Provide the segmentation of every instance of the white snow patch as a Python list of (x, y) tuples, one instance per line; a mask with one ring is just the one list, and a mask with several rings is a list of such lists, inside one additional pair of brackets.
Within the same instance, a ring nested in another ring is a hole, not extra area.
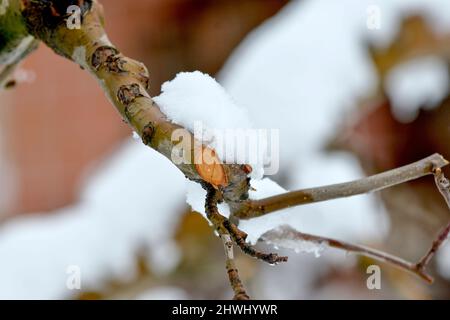
[(30, 35), (23, 38), (14, 49), (14, 50), (3, 55), (0, 55), (0, 64), (6, 65), (11, 64), (17, 61), (20, 56), (26, 51), (34, 40), (33, 36)]
[[(301, 224), (300, 219), (294, 214), (299, 208), (291, 208), (260, 217), (249, 220), (241, 220), (239, 224), (239, 228), (248, 234), (247, 242), (248, 241), (253, 244), (255, 244), (261, 236), (266, 232), (281, 225), (288, 224), (294, 225), (296, 228), (300, 228)], [(251, 184), (255, 191), (250, 191), (249, 195), (250, 199), (254, 199), (256, 200), (280, 194), (286, 192), (285, 188), (280, 187), (277, 183), (268, 178), (263, 178), (265, 179), (251, 181)]]
[(270, 245), (274, 246), (274, 248), (278, 250), (280, 248), (293, 250), (297, 253), (312, 253), (316, 258), (320, 257), (321, 253), (325, 250), (325, 244), (320, 242), (303, 240), (304, 239), (297, 239), (295, 235), (298, 231), (294, 229), (288, 225), (283, 225), (269, 231), (262, 235), (261, 240)]
[(447, 243), (438, 251), (437, 256), (437, 267), (441, 275), (445, 277), (450, 280), (450, 243), (447, 239)]
[(408, 62), (397, 67), (388, 74), (386, 85), (386, 90), (392, 102), (392, 111), (398, 120), (406, 122), (414, 120), (418, 113), (420, 108), (429, 109), (437, 105), (448, 94), (449, 84), (449, 78), (447, 64), (443, 59), (435, 57), (429, 57), (418, 59)]
[(254, 162), (243, 161), (239, 162), (237, 157), (230, 158), (227, 150), (235, 150), (238, 139), (243, 137), (244, 131), (253, 127), (245, 109), (239, 107), (233, 99), (214, 78), (199, 71), (179, 73), (174, 79), (163, 84), (161, 94), (153, 99), (159, 106), (164, 114), (175, 123), (189, 130), (196, 138), (214, 149), (221, 160), (230, 163), (247, 163), (253, 166), (252, 178), (262, 178), (264, 159), (258, 159)]
[(2, 15), (6, 13), (9, 5), (9, 0), (0, 0), (0, 15)]

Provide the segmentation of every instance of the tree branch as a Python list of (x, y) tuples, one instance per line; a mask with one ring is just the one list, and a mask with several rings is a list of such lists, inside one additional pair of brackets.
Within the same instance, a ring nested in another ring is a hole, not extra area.
[[(324, 245), (369, 257), (388, 264), (413, 274), (429, 283), (433, 283), (433, 278), (426, 272), (426, 268), (436, 253), (442, 246), (448, 238), (450, 233), (450, 221), (446, 227), (441, 230), (433, 242), (429, 250), (417, 263), (413, 263), (387, 253), (367, 247), (329, 238), (300, 232), (288, 226), (283, 226), (265, 233), (259, 240), (264, 242), (273, 243), (279, 240), (284, 241), (288, 240), (299, 241), (305, 241), (314, 243), (318, 245)], [(410, 165), (417, 168), (423, 167), (427, 167), (427, 164), (430, 159), (434, 167), (430, 167), (430, 171), (434, 176), (435, 183), (439, 191), (445, 200), (450, 210), (450, 181), (444, 175), (440, 167), (444, 162), (437, 162), (438, 158), (432, 156)]]
[(234, 300), (249, 300), (249, 296), (248, 296), (239, 276), (238, 270), (234, 262), (233, 243), (231, 238), (229, 234), (224, 234), (220, 236), (223, 242), (226, 258), (226, 268), (230, 283), (231, 286), (234, 292)]
[(273, 212), (291, 207), (358, 195), (378, 191), (428, 175), (433, 174), (433, 168), (440, 168), (447, 165), (448, 161), (438, 154), (433, 155), (408, 165), (378, 174), (372, 176), (349, 182), (289, 192), (274, 196), (258, 200), (251, 200), (243, 201), (240, 206), (234, 213), (235, 217), (243, 219), (249, 219), (262, 216)]
[[(11, 28), (11, 19), (14, 23), (14, 30), (21, 30), (15, 38), (20, 39), (28, 36), (23, 31), (42, 41), (60, 55), (76, 63), (97, 79), (111, 102), (119, 112), (124, 120), (139, 134), (144, 143), (163, 155), (178, 167), (187, 178), (199, 182), (205, 181), (221, 191), (226, 202), (233, 202), (248, 197), (249, 183), (246, 171), (239, 165), (223, 164), (209, 147), (196, 140), (188, 130), (172, 122), (164, 115), (148, 93), (150, 78), (147, 68), (141, 63), (127, 57), (118, 50), (109, 40), (104, 29), (103, 8), (96, 0), (76, 0), (81, 10), (81, 28), (70, 29), (67, 25), (68, 15), (66, 11), (69, 6), (74, 4), (74, 0), (9, 0), (8, 15), (0, 15), (0, 29)], [(175, 161), (173, 155), (180, 150), (180, 141), (192, 147), (185, 151), (182, 161)], [(0, 47), (0, 54), (4, 51)]]
[(231, 285), (235, 293), (235, 298), (244, 299), (247, 295), (239, 278), (238, 271), (235, 265), (232, 253), (232, 249), (229, 249), (229, 240), (232, 239), (235, 244), (246, 254), (257, 259), (267, 262), (274, 265), (278, 263), (287, 261), (287, 257), (279, 256), (277, 254), (271, 253), (267, 254), (256, 250), (251, 246), (245, 242), (247, 235), (238, 228), (226, 218), (219, 213), (217, 205), (222, 199), (220, 192), (219, 192), (209, 184), (203, 183), (203, 186), (207, 192), (205, 203), (205, 211), (208, 219), (216, 230), (224, 242), (227, 258), (226, 267)]
[[(436, 154), (412, 164), (373, 176), (350, 182), (290, 192), (260, 200), (241, 200), (248, 198), (249, 183), (248, 172), (240, 165), (222, 164), (213, 151), (196, 140), (189, 131), (171, 122), (160, 110), (148, 93), (150, 78), (146, 67), (141, 63), (126, 57), (109, 41), (103, 26), (103, 9), (96, 0), (9, 0), (9, 5), (5, 14), (0, 15), (0, 29), (8, 35), (7, 43), (0, 47), (0, 58), (4, 58), (4, 53), (10, 54), (12, 48), (20, 47), (21, 41), (30, 35), (44, 42), (58, 54), (70, 59), (89, 72), (98, 80), (111, 102), (119, 112), (124, 120), (139, 134), (143, 142), (169, 159), (188, 178), (202, 184), (208, 190), (205, 206), (208, 219), (212, 222), (224, 242), (227, 256), (227, 266), (230, 282), (237, 298), (248, 298), (239, 277), (230, 248), (230, 239), (246, 254), (273, 264), (286, 261), (286, 257), (259, 252), (246, 243), (246, 234), (218, 212), (217, 203), (221, 201), (227, 201), (235, 217), (248, 219), (260, 216), (289, 207), (361, 194), (377, 191), (434, 173), (438, 187), (450, 206), (450, 198), (449, 183), (441, 173), (440, 168), (448, 164), (447, 160)], [(425, 267), (448, 236), (450, 225), (441, 232), (429, 251), (416, 265), (385, 253), (361, 246), (354, 245), (336, 240), (296, 232), (294, 236), (298, 239), (325, 243), (330, 246), (370, 256), (413, 273), (430, 282), (432, 278), (425, 273)], [(173, 152), (178, 149), (179, 140), (173, 141), (174, 133), (184, 129), (183, 139), (190, 139), (191, 145), (186, 161), (179, 163), (173, 160)], [(80, 29), (69, 29), (66, 24), (68, 16), (66, 9), (75, 2), (81, 7), (82, 23)], [(0, 85), (10, 75), (16, 63), (29, 53), (26, 49), (23, 54), (15, 55), (19, 60), (12, 60), (0, 75)], [(196, 154), (199, 150), (203, 154), (211, 155), (207, 162), (197, 161)]]
[[(445, 228), (443, 228), (436, 238), (429, 250), (419, 262), (416, 267), (423, 270), (428, 264), (437, 251), (441, 248), (449, 236), (450, 232), (450, 221)], [(439, 191), (445, 200), (447, 205), (450, 210), (450, 182), (444, 175), (441, 168), (437, 167), (433, 169), (435, 183)]]

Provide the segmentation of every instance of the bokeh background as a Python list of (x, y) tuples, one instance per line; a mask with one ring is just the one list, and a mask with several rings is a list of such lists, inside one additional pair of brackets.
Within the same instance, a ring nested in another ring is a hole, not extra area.
[[(127, 55), (145, 63), (151, 72), (151, 95), (158, 95), (162, 83), (173, 78), (178, 72), (200, 70), (215, 76), (240, 105), (247, 109), (255, 127), (280, 130), (280, 172), (272, 178), (288, 190), (345, 181), (397, 167), (438, 152), (450, 159), (450, 102), (448, 98), (450, 45), (450, 5), (449, 1), (353, 0), (126, 0), (103, 1), (109, 38)], [(19, 85), (0, 94), (0, 298), (85, 299), (216, 299), (232, 297), (225, 271), (221, 243), (201, 216), (192, 212), (186, 203), (186, 185), (183, 177), (169, 162), (131, 138), (131, 131), (108, 102), (97, 83), (86, 72), (42, 46), (21, 65), (15, 75)], [(437, 231), (450, 220), (450, 212), (429, 177), (379, 193), (301, 207), (294, 212), (301, 230), (374, 246), (415, 261), (425, 253)], [(382, 264), (382, 290), (368, 290), (366, 268), (375, 261), (327, 249), (318, 257), (292, 251), (282, 252), (291, 256), (288, 264), (270, 267), (241, 255), (237, 259), (243, 279), (254, 298), (281, 299), (426, 299), (450, 297), (450, 248), (447, 244), (430, 267), (436, 283), (429, 287), (414, 277)], [(81, 290), (72, 290), (65, 285), (73, 265), (81, 270)]]

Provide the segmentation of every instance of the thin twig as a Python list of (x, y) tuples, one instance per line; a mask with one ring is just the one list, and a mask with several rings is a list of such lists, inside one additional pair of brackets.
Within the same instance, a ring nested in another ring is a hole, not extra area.
[[(450, 232), (450, 221), (446, 227), (442, 229), (434, 241), (428, 252), (422, 258), (419, 262), (416, 267), (419, 269), (425, 269), (428, 264), (437, 251), (441, 248), (449, 236)], [(441, 194), (445, 200), (450, 210), (450, 182), (444, 175), (441, 169), (437, 167), (433, 171), (436, 185)]]
[[(212, 149), (195, 138), (193, 133), (167, 118), (149, 93), (151, 79), (147, 67), (142, 63), (128, 57), (123, 53), (110, 41), (104, 28), (104, 10), (98, 0), (83, 1), (80, 7), (82, 18), (79, 28), (71, 29), (67, 28), (66, 11), (60, 0), (36, 0), (30, 1), (10, 0), (14, 5), (9, 7), (14, 11), (9, 15), (16, 15), (18, 21), (33, 37), (42, 41), (59, 55), (69, 59), (91, 74), (101, 85), (104, 92), (123, 118), (142, 139), (143, 143), (152, 148), (167, 158), (188, 178), (194, 181), (205, 181), (223, 189), (224, 201), (236, 201), (246, 195), (249, 189), (248, 174), (240, 164), (223, 164)], [(0, 15), (0, 29), (9, 22)], [(47, 18), (53, 21), (47, 24)]]
[(38, 46), (38, 40), (32, 40), (18, 55), (14, 60), (9, 63), (4, 65), (2, 70), (0, 72), (0, 90), (7, 88), (14, 85), (15, 81), (11, 77), (18, 66), (25, 57), (35, 50)]
[(8, 81), (11, 75), (12, 75), (19, 63), (20, 62), (14, 62), (16, 63), (9, 64), (5, 66), (4, 67), (1, 71), (0, 74), (0, 89), (6, 88), (9, 87), (9, 81)]
[(433, 173), (433, 168), (440, 168), (447, 165), (448, 161), (438, 154), (433, 155), (411, 164), (378, 174), (372, 176), (349, 182), (294, 191), (258, 200), (248, 200), (243, 202), (239, 209), (235, 210), (234, 216), (243, 219), (249, 219), (257, 217), (290, 207), (353, 196), (377, 191), (416, 179)]
[(231, 286), (234, 292), (234, 300), (248, 300), (250, 299), (240, 279), (238, 270), (236, 266), (234, 261), (233, 244), (232, 240), (229, 234), (222, 234), (221, 237), (222, 241), (223, 241), (226, 258), (226, 268)]
[(360, 245), (357, 245), (342, 241), (330, 238), (303, 233), (295, 230), (288, 226), (284, 226), (267, 232), (260, 239), (261, 241), (270, 242), (276, 242), (275, 238), (284, 240), (306, 241), (321, 245), (325, 245), (329, 247), (335, 248), (373, 258), (379, 261), (384, 262), (413, 274), (419, 277), (429, 283), (433, 283), (433, 278), (425, 272), (425, 268), (418, 268), (416, 263), (409, 262), (403, 259), (384, 252)]
[[(441, 230), (428, 251), (417, 263), (413, 263), (387, 253), (363, 246), (329, 238), (299, 232), (288, 226), (284, 226), (274, 230), (269, 231), (262, 236), (260, 240), (268, 242), (275, 242), (274, 238), (286, 240), (306, 241), (351, 252), (365, 256), (371, 257), (379, 261), (385, 262), (398, 268), (409, 272), (419, 277), (429, 283), (433, 283), (433, 278), (426, 273), (426, 268), (436, 253), (442, 246), (448, 238), (450, 233), (450, 221), (446, 227)], [(434, 175), (434, 179), (437, 187), (450, 209), (450, 182), (445, 176), (438, 164), (430, 170)]]

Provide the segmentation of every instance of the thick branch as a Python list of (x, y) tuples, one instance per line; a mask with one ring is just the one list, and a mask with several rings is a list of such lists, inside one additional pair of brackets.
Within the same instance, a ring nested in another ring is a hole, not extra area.
[(433, 174), (433, 168), (440, 168), (447, 165), (448, 161), (438, 154), (434, 154), (426, 158), (411, 164), (375, 175), (350, 182), (312, 188), (289, 192), (259, 200), (250, 200), (244, 201), (239, 209), (234, 214), (237, 218), (249, 219), (265, 215), (275, 211), (295, 206), (341, 198), (378, 191), (387, 188), (428, 175)]
[(16, 69), (19, 63), (18, 62), (14, 62), (5, 66), (4, 67), (0, 72), (0, 89), (6, 88), (9, 87), (9, 83), (11, 76)]
[[(24, 37), (24, 30), (45, 43), (57, 53), (73, 61), (89, 72), (98, 80), (112, 104), (116, 107), (122, 117), (141, 137), (144, 143), (166, 157), (180, 169), (187, 178), (199, 182), (204, 181), (221, 190), (225, 201), (233, 203), (248, 196), (249, 184), (246, 171), (239, 165), (224, 165), (208, 147), (195, 140), (189, 131), (171, 122), (160, 110), (148, 93), (150, 78), (147, 69), (143, 64), (125, 56), (109, 41), (103, 26), (103, 10), (100, 4), (95, 0), (10, 0), (11, 4), (7, 21), (4, 15), (0, 15), (0, 26), (11, 24), (9, 20), (13, 19), (16, 25), (21, 26), (14, 29), (23, 31), (17, 37)], [(74, 3), (80, 7), (82, 16), (80, 28), (68, 28), (68, 19), (67, 8)], [(180, 150), (181, 142), (183, 147), (190, 146), (184, 153), (183, 161), (178, 162), (179, 156), (175, 159), (174, 154)]]

